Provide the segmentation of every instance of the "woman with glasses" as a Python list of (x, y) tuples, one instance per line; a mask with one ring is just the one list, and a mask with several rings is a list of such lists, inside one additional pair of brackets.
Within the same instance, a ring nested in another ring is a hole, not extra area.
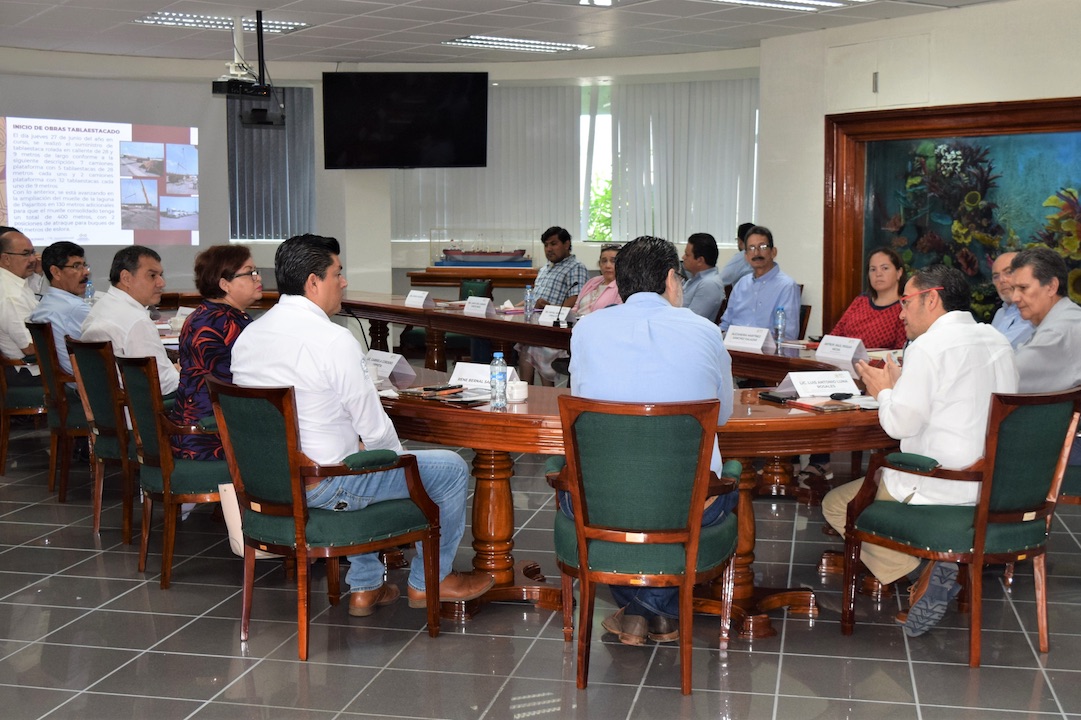
[[(241, 245), (211, 246), (195, 258), (194, 282), (204, 300), (186, 320), (180, 334), (179, 351), (181, 372), (172, 419), (179, 424), (189, 425), (214, 414), (205, 378), (210, 377), (232, 383), (231, 362), (231, 348), (242, 330), (253, 321), (246, 310), (262, 297), (262, 282), (251, 255), (250, 249)], [(196, 460), (223, 460), (224, 456), (219, 435), (199, 435), (174, 436), (172, 440), (173, 450), (179, 457)]]
[[(579, 318), (600, 309), (622, 303), (615, 280), (615, 261), (621, 245), (609, 243), (602, 245), (598, 261), (601, 274), (588, 280), (582, 288), (572, 309), (575, 315)], [(568, 352), (553, 348), (529, 347), (531, 362), (544, 380), (554, 383), (559, 373), (568, 374)]]

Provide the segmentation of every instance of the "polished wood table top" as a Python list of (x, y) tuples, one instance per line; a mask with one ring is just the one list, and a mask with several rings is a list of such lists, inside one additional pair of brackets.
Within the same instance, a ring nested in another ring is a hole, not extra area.
[(493, 287), (508, 288), (524, 288), (525, 285), (534, 283), (538, 272), (536, 268), (465, 267), (451, 266), (429, 266), (425, 270), (406, 272), (412, 286), (445, 287), (459, 287), (463, 279), (492, 279)]
[[(497, 600), (528, 600), (550, 609), (560, 608), (559, 587), (547, 584), (536, 566), (515, 566), (513, 555), (514, 515), (510, 481), (513, 475), (512, 452), (563, 454), (563, 435), (558, 413), (558, 397), (568, 389), (532, 386), (527, 402), (509, 405), (505, 411), (493, 411), (489, 406), (459, 407), (436, 401), (402, 397), (382, 400), (401, 438), (471, 448), (475, 451), (472, 471), (476, 481), (472, 519), (475, 569), (493, 574), (497, 586), (483, 599), (464, 606), (445, 607), (444, 614), (457, 619), (468, 617), (485, 602)], [(812, 615), (817, 613), (813, 593), (805, 590), (785, 591), (779, 595), (755, 588), (753, 570), (755, 526), (752, 502), (759, 481), (749, 458), (775, 458), (778, 453), (870, 449), (890, 446), (895, 443), (881, 430), (875, 412), (860, 411), (822, 415), (759, 402), (756, 390), (736, 390), (734, 414), (726, 424), (718, 428), (718, 441), (723, 455), (744, 458), (744, 474), (740, 481), (739, 542), (736, 558), (735, 602), (741, 609), (739, 635), (747, 639), (773, 633), (764, 610), (791, 605), (792, 611)], [(422, 370), (411, 384), (434, 384), (447, 378), (444, 373)], [(716, 598), (708, 597), (696, 601), (696, 609), (713, 612), (717, 607)]]

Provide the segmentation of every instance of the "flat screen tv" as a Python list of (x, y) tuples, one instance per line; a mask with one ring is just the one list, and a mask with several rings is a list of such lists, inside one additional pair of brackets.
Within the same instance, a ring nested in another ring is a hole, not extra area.
[(323, 74), (324, 153), (326, 169), (485, 167), (487, 162), (487, 112), (488, 74), (481, 72), (340, 72)]

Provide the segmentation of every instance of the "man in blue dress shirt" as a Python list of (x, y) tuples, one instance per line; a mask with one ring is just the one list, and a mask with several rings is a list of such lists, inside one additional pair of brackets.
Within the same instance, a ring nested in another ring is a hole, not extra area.
[(993, 327), (1002, 332), (1015, 350), (1025, 343), (1031, 338), (1035, 331), (1034, 325), (1022, 316), (1018, 307), (1013, 301), (1012, 260), (1017, 256), (1018, 252), (1008, 252), (1000, 255), (995, 259), (992, 265), (992, 281), (1003, 303), (1002, 307), (997, 311), (991, 323)]
[(749, 231), (745, 239), (746, 244), (744, 253), (752, 269), (752, 273), (741, 278), (734, 287), (720, 325), (722, 332), (733, 326), (771, 328), (774, 312), (777, 307), (783, 307), (786, 315), (784, 340), (796, 340), (799, 335), (800, 287), (774, 263), (777, 253), (771, 230), (762, 226), (756, 226)]
[[(678, 273), (680, 260), (673, 244), (660, 238), (641, 237), (622, 247), (616, 259), (616, 281), (623, 303), (583, 317), (574, 328), (571, 340), (571, 387), (573, 395), (600, 400), (630, 402), (670, 402), (720, 399), (718, 425), (726, 423), (733, 408), (733, 389), (730, 358), (715, 324), (682, 307), (682, 283)], [(620, 610), (603, 622), (605, 630), (617, 634), (624, 644), (642, 645), (647, 636), (660, 643), (678, 640), (678, 588), (639, 588), (611, 585), (611, 593)], [(703, 527), (717, 523), (736, 507), (736, 491), (710, 499), (703, 514)], [(720, 475), (721, 457), (715, 441), (710, 469)], [(566, 514), (573, 515), (568, 496), (561, 492), (560, 507)]]
[(725, 294), (716, 265), (718, 254), (717, 244), (713, 236), (707, 233), (694, 233), (688, 239), (682, 259), (683, 267), (691, 276), (683, 286), (683, 306), (714, 323), (717, 319), (718, 313)]
[(81, 338), (81, 327), (90, 310), (90, 306), (84, 300), (85, 288), (90, 275), (90, 267), (85, 261), (85, 251), (80, 245), (66, 241), (61, 241), (48, 246), (42, 254), (41, 266), (50, 283), (40, 302), (29, 316), (29, 321), (37, 323), (47, 322), (51, 324), (60, 366), (68, 373), (72, 372), (71, 362), (66, 347), (65, 335), (77, 340)]
[(738, 252), (732, 256), (720, 271), (721, 282), (725, 286), (733, 286), (743, 276), (751, 273), (751, 268), (747, 261), (745, 254), (745, 237), (748, 232), (755, 227), (755, 223), (742, 223), (738, 228), (736, 240), (737, 240)]

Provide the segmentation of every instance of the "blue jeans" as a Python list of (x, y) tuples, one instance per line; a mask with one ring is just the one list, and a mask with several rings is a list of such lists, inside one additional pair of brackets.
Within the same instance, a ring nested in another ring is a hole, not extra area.
[[(679, 618), (678, 588), (665, 587), (641, 587), (610, 585), (609, 589), (614, 600), (618, 607), (623, 608), (626, 615), (639, 615), (648, 618), (659, 615), (671, 618)], [(722, 522), (729, 514), (735, 510), (738, 503), (738, 491), (733, 491), (720, 496), (703, 511), (702, 527), (708, 527)], [(565, 491), (558, 491), (558, 503), (561, 511), (568, 517), (574, 518), (570, 494)]]
[[(451, 572), (454, 558), (464, 530), (469, 471), (467, 463), (456, 453), (448, 450), (421, 450), (410, 453), (416, 456), (423, 487), (440, 510), (440, 581)], [(372, 503), (409, 497), (403, 471), (398, 469), (361, 475), (331, 477), (308, 489), (306, 494), (309, 507), (345, 511), (360, 510)], [(375, 590), (383, 585), (386, 569), (375, 552), (349, 556), (350, 564), (346, 580), (353, 592)], [(411, 564), (408, 584), (416, 590), (424, 591), (423, 550), (418, 544), (416, 560)]]

